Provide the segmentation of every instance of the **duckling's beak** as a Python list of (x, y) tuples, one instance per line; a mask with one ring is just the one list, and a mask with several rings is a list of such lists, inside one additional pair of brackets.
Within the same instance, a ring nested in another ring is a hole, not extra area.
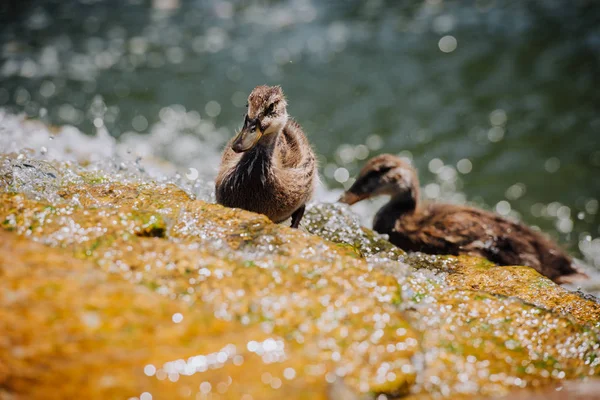
[(234, 152), (238, 153), (247, 151), (253, 148), (259, 141), (263, 134), (260, 129), (260, 125), (257, 119), (251, 120), (247, 117), (246, 118), (242, 129), (234, 140), (231, 147)]
[(338, 201), (345, 204), (352, 205), (368, 197), (365, 193), (365, 195), (361, 195), (348, 191), (342, 195)]

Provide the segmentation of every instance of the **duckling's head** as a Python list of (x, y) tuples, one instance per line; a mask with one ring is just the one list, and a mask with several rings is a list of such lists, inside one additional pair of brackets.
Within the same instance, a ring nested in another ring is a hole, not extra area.
[(354, 183), (341, 197), (339, 201), (351, 205), (362, 200), (380, 195), (389, 195), (398, 200), (405, 202), (411, 202), (416, 204), (419, 194), (419, 184), (417, 175), (415, 169), (407, 162), (394, 155), (388, 154), (382, 154), (370, 159), (360, 172)]
[(286, 108), (287, 103), (280, 85), (271, 87), (262, 85), (255, 88), (250, 94), (248, 98), (247, 113), (245, 114), (244, 125), (232, 144), (232, 149), (237, 153), (247, 151), (251, 149), (262, 140), (267, 141), (272, 140), (275, 135), (281, 131), (288, 121), (288, 116)]

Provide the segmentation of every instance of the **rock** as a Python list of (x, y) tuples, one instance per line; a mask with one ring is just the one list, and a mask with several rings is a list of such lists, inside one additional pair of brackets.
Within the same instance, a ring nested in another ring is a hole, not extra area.
[(525, 267), (497, 267), (476, 258), (409, 255), (388, 245), (381, 237), (344, 219), (347, 212), (337, 206), (318, 206), (308, 211), (306, 229), (323, 237), (271, 223), (265, 216), (195, 200), (176, 186), (149, 182), (123, 182), (112, 177), (90, 174), (73, 165), (52, 165), (64, 177), (55, 191), (57, 198), (41, 198), (7, 184), (0, 196), (0, 223), (6, 232), (0, 232), (0, 283), (4, 295), (0, 300), (0, 386), (6, 395), (31, 398), (71, 398), (139, 397), (146, 391), (156, 398), (194, 398), (209, 393), (220, 398), (241, 398), (245, 392), (257, 399), (302, 398), (367, 398), (380, 393), (391, 396), (468, 395), (503, 395), (515, 388), (541, 387), (568, 379), (579, 379), (600, 374), (598, 303), (564, 290)]

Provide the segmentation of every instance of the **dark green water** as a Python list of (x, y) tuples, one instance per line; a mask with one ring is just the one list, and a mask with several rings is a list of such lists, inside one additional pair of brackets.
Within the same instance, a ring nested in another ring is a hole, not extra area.
[(241, 125), (246, 95), (256, 84), (281, 84), (288, 97), (289, 112), (303, 125), (321, 157), (322, 174), (329, 187), (341, 187), (359, 168), (365, 157), (385, 151), (412, 157), (420, 173), (426, 197), (458, 202), (473, 202), (506, 214), (513, 214), (557, 237), (574, 254), (586, 253), (588, 261), (600, 267), (600, 177), (600, 4), (595, 1), (477, 1), (470, 2), (426, 1), (194, 1), (178, 0), (130, 1), (20, 1), (5, 2), (0, 8), (0, 107), (58, 124), (72, 124), (91, 134), (97, 117), (114, 137), (128, 131), (146, 132), (158, 121), (161, 109), (179, 104), (220, 128), (221, 142)]

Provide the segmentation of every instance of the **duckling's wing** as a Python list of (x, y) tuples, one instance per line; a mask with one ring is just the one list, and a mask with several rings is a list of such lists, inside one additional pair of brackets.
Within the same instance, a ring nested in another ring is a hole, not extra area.
[(407, 243), (414, 243), (413, 249), (434, 253), (477, 255), (488, 259), (500, 265), (525, 265), (533, 268), (542, 274), (558, 282), (572, 280), (580, 280), (588, 277), (573, 265), (572, 260), (559, 246), (544, 235), (520, 223), (514, 222), (490, 212), (469, 207), (439, 204), (433, 204), (407, 218), (399, 219), (396, 230), (409, 238)]
[(225, 147), (223, 151), (222, 158), (218, 173), (215, 181), (215, 185), (218, 189), (231, 174), (235, 169), (238, 162), (241, 157), (241, 154), (235, 153), (232, 149), (232, 143), (236, 139), (232, 137)]
[[(442, 204), (431, 204), (423, 212), (419, 213), (419, 220), (413, 220), (410, 227), (405, 225), (405, 229), (411, 230), (419, 242), (445, 249), (451, 254), (465, 254), (478, 255), (504, 265), (524, 263), (521, 254), (535, 254), (536, 251), (527, 238), (515, 233), (515, 229), (522, 230), (516, 224), (492, 213), (468, 207)], [(534, 257), (528, 260), (530, 266), (539, 265), (539, 261)]]

